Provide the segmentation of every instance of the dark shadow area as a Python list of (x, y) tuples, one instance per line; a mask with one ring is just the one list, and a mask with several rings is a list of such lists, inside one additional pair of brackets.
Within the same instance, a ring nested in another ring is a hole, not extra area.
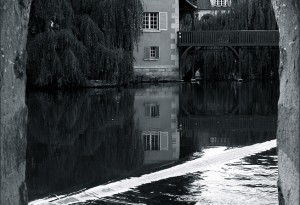
[(133, 107), (134, 93), (129, 91), (105, 90), (94, 90), (59, 92), (47, 92), (33, 91), (29, 90), (27, 93), (27, 103), (29, 112), (28, 117), (28, 136), (27, 157), (26, 178), (28, 189), (29, 200), (31, 200), (52, 194), (57, 194), (61, 192), (72, 191), (87, 187), (130, 175), (131, 172), (139, 168), (143, 162), (143, 155), (142, 142), (138, 134), (138, 130), (134, 122), (134, 111)]
[(204, 82), (199, 84), (182, 84), (181, 88), (180, 99), (179, 119), (180, 125), (181, 141), (180, 156), (184, 157), (196, 151), (201, 151), (202, 147), (211, 146), (225, 146), (230, 147), (243, 146), (270, 140), (276, 138), (277, 118), (277, 103), (279, 95), (279, 87), (277, 83), (260, 83), (256, 82), (242, 83), (226, 83), (228, 82), (214, 83)]

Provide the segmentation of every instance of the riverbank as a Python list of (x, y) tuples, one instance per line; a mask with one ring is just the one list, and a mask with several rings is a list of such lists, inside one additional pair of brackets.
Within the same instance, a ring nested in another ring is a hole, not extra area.
[(83, 84), (78, 86), (62, 87), (51, 87), (47, 86), (41, 87), (28, 84), (27, 88), (31, 89), (44, 90), (76, 90), (92, 88), (101, 88), (105, 89), (106, 88), (131, 87), (135, 87), (139, 85), (146, 84), (157, 84), (178, 83), (220, 83), (224, 82), (235, 83), (242, 83), (257, 82), (259, 83), (264, 82), (279, 83), (279, 81), (277, 80), (273, 80), (251, 79), (231, 79), (223, 80), (205, 79), (201, 79), (179, 80), (169, 80), (157, 78), (136, 78), (136, 79), (127, 83), (112, 83), (107, 81), (101, 80), (89, 80)]

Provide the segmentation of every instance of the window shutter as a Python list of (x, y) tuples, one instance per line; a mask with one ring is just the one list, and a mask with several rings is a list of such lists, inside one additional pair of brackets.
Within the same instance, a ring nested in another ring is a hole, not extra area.
[(168, 13), (166, 12), (160, 12), (159, 15), (159, 30), (168, 30)]
[(160, 48), (158, 47), (156, 47), (156, 58), (159, 59), (160, 57)]
[(149, 104), (145, 104), (145, 116), (149, 117), (150, 115), (150, 105)]
[(155, 109), (156, 113), (155, 112), (156, 115), (154, 116), (158, 117), (160, 116), (160, 114), (159, 105), (155, 105)]
[(145, 48), (144, 53), (144, 59), (150, 59), (150, 47), (145, 47), (144, 50)]
[(160, 132), (160, 146), (161, 144), (160, 150), (166, 150), (164, 151), (168, 150), (168, 132)]

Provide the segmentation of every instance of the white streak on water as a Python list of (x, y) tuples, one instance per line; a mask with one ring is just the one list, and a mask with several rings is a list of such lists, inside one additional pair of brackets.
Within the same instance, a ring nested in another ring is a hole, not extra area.
[(106, 197), (125, 192), (142, 185), (145, 184), (173, 177), (181, 176), (185, 175), (189, 173), (193, 173), (201, 171), (210, 170), (217, 166), (218, 167), (226, 163), (246, 157), (252, 155), (265, 151), (269, 150), (276, 147), (276, 140), (272, 140), (266, 142), (240, 148), (236, 148), (227, 150), (220, 150), (220, 148), (216, 148), (214, 153), (214, 148), (210, 149), (208, 152), (204, 153), (203, 157), (163, 170), (148, 174), (138, 177), (134, 177), (111, 183), (105, 185), (101, 185), (90, 189), (85, 190), (79, 193), (72, 193), (67, 195), (63, 195), (51, 198), (40, 199), (29, 203), (29, 205), (64, 205), (77, 203), (81, 202), (85, 202), (91, 200), (96, 200), (101, 198)]

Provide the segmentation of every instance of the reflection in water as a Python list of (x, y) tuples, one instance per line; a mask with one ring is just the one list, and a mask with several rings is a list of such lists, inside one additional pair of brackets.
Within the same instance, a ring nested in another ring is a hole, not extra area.
[(207, 171), (188, 174), (183, 176), (175, 177), (144, 185), (130, 191), (100, 200), (96, 203), (97, 205), (110, 204), (117, 201), (121, 204), (162, 204), (167, 205), (188, 204), (207, 205), (205, 204), (222, 205), (278, 205), (277, 194), (277, 159), (276, 148), (272, 150), (238, 160), (232, 163), (206, 170)]
[(254, 82), (241, 84), (235, 83), (206, 83), (198, 85), (194, 85), (186, 84), (182, 85), (182, 91), (180, 94), (180, 111), (179, 115), (181, 139), (181, 158), (196, 151), (201, 151), (202, 148), (208, 146), (225, 146), (230, 147), (239, 146), (243, 146), (265, 141), (275, 139), (276, 135), (277, 107), (277, 103), (279, 95), (277, 85), (270, 83), (265, 84)]
[(177, 160), (179, 157), (179, 134), (177, 131), (177, 125), (178, 101), (179, 103), (178, 94), (178, 87), (171, 86), (162, 88), (154, 87), (150, 87), (143, 89), (139, 89), (136, 91), (134, 107), (136, 111), (135, 116), (135, 120), (139, 127), (144, 146), (144, 164), (149, 164), (165, 162)]
[[(29, 199), (31, 200), (54, 194), (67, 193), (81, 189), (96, 186), (114, 180), (135, 176), (176, 165), (204, 155), (206, 150), (221, 146), (226, 148), (249, 145), (276, 138), (276, 121), (278, 90), (276, 86), (271, 84), (247, 83), (242, 84), (230, 83), (211, 84), (207, 83), (198, 85), (182, 84), (155, 86), (148, 85), (143, 88), (118, 90), (95, 90), (72, 92), (58, 92), (52, 93), (29, 91), (27, 97), (29, 112), (27, 159), (27, 170), (26, 174), (29, 192)], [(148, 193), (150, 198), (146, 199), (153, 204), (161, 200), (166, 202), (196, 202), (204, 191), (205, 182), (205, 175), (198, 173), (164, 180), (142, 186), (129, 201), (136, 203)], [(129, 192), (106, 200), (110, 201), (121, 197), (127, 200), (133, 194)], [(162, 190), (158, 192), (154, 191), (154, 198), (149, 193), (149, 188), (155, 190), (158, 185)], [(197, 183), (197, 191), (191, 193), (190, 184)], [(244, 163), (251, 163), (247, 158), (240, 161)], [(233, 165), (234, 170), (245, 166)], [(269, 181), (277, 174), (272, 172)], [(203, 185), (198, 184), (203, 179)], [(251, 173), (256, 171), (250, 168)], [(258, 165), (258, 161), (252, 163)], [(189, 194), (193, 199), (187, 197)], [(260, 165), (264, 169), (264, 165)]]
[(70, 92), (66, 93), (60, 92), (53, 93), (29, 92), (27, 96), (27, 104), (29, 108), (28, 129), (27, 168), (26, 174), (30, 200), (54, 193), (58, 193), (62, 191), (73, 190), (106, 182), (113, 179), (129, 176), (130, 172), (138, 168), (143, 162), (143, 156), (142, 143), (134, 126), (134, 111), (133, 106), (134, 96), (132, 92), (118, 92), (115, 90), (92, 90), (94, 91)]
[(274, 115), (277, 111), (277, 102), (279, 94), (278, 85), (275, 83), (265, 83), (253, 82), (238, 84), (240, 83), (229, 83), (225, 82), (215, 83), (206, 83), (192, 85), (190, 84), (183, 84), (180, 93), (180, 105), (181, 113), (185, 115), (206, 116), (240, 115)]

